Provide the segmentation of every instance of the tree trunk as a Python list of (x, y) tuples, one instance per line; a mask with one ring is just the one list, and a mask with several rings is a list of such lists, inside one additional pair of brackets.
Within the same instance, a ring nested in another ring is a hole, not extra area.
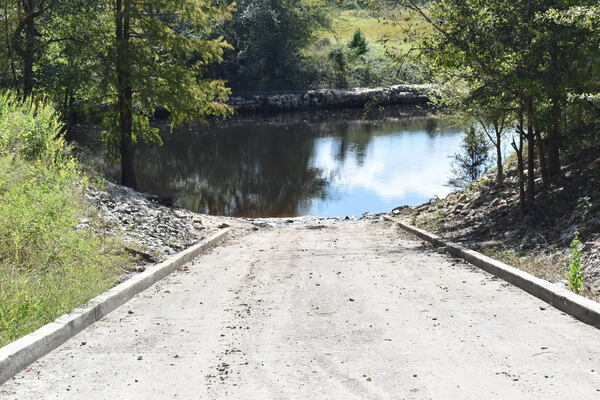
[(548, 160), (548, 173), (550, 178), (556, 177), (561, 174), (560, 141), (560, 128), (562, 112), (559, 97), (559, 95), (553, 95), (551, 99), (552, 106), (551, 107), (551, 125), (548, 134), (547, 144), (545, 153)]
[(527, 210), (527, 202), (525, 188), (525, 169), (523, 153), (524, 149), (524, 138), (525, 134), (524, 129), (524, 108), (523, 101), (521, 101), (518, 114), (518, 124), (517, 128), (519, 135), (519, 145), (517, 146), (513, 138), (512, 144), (517, 154), (518, 167), (519, 179), (519, 188), (520, 212), (522, 219), (525, 215)]
[(27, 12), (25, 32), (25, 50), (23, 56), (23, 95), (25, 98), (30, 97), (33, 91), (34, 84), (33, 71), (35, 44), (35, 0), (27, 0), (25, 12)]
[[(550, 97), (551, 106), (550, 113), (551, 125), (548, 132), (548, 137), (546, 149), (546, 154), (548, 161), (548, 174), (550, 178), (559, 176), (561, 172), (560, 145), (560, 127), (562, 119), (562, 96), (563, 91), (556, 83), (552, 89), (552, 93)], [(562, 71), (560, 71), (559, 62), (559, 49), (556, 41), (552, 41), (550, 51), (551, 63), (551, 67), (555, 76), (561, 76)], [(554, 81), (558, 82), (559, 80)]]
[(133, 111), (132, 107), (133, 99), (133, 92), (131, 79), (130, 52), (130, 35), (131, 37), (130, 25), (131, 5), (130, 0), (116, 0), (116, 28), (117, 50), (116, 66), (118, 81), (118, 102), (120, 139), (121, 171), (121, 184), (133, 188), (137, 188), (134, 165), (134, 155), (132, 129), (133, 121)]
[(527, 103), (527, 117), (528, 123), (526, 137), (528, 150), (527, 161), (527, 167), (528, 171), (527, 176), (527, 207), (529, 212), (533, 211), (535, 207), (535, 134), (533, 126), (533, 102), (530, 98)]
[(5, 0), (4, 3), (5, 12), (4, 13), (4, 22), (5, 34), (6, 44), (5, 44), (10, 62), (10, 67), (13, 79), (13, 85), (16, 85), (17, 81), (17, 75), (16, 71), (14, 58), (9, 33), (8, 6), (8, 0)]
[(520, 208), (521, 216), (524, 216), (526, 212), (527, 204), (525, 192), (525, 177), (524, 170), (523, 149), (524, 145), (523, 140), (523, 135), (521, 132), (519, 135), (519, 143), (518, 147), (513, 138), (512, 145), (516, 153), (517, 157), (518, 168), (519, 188), (519, 204)]
[(504, 179), (503, 165), (502, 152), (502, 132), (496, 123), (494, 127), (496, 135), (496, 142), (495, 144), (497, 156), (497, 169), (496, 180), (498, 184), (502, 183)]

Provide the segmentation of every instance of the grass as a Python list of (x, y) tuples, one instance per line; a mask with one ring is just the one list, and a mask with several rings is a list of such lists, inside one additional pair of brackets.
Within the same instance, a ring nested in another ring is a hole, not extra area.
[(122, 252), (123, 246), (115, 239), (103, 237), (94, 230), (94, 223), (81, 224), (82, 220), (93, 221), (95, 217), (84, 197), (86, 180), (59, 134), (61, 126), (53, 109), (42, 103), (23, 103), (8, 95), (0, 97), (0, 347), (31, 332), (91, 299), (114, 285), (119, 272), (131, 263), (131, 259)]
[(552, 282), (559, 281), (566, 278), (567, 268), (569, 261), (568, 256), (558, 255), (547, 256), (541, 255), (534, 255), (523, 253), (510, 249), (502, 247), (486, 247), (478, 250), (483, 254), (531, 274), (542, 279)]
[[(331, 28), (317, 32), (317, 40), (303, 51), (307, 64), (317, 66), (316, 85), (320, 87), (370, 87), (391, 85), (401, 83), (423, 83), (422, 69), (415, 58), (416, 52), (410, 52), (414, 45), (413, 39), (431, 32), (431, 28), (423, 19), (411, 14), (404, 10), (389, 8), (382, 11), (336, 9), (333, 14)], [(368, 52), (359, 56), (354, 55), (347, 45), (358, 28), (362, 31), (368, 43)]]
[(343, 10), (335, 15), (331, 29), (319, 32), (320, 43), (347, 43), (357, 29), (362, 30), (371, 45), (375, 55), (382, 56), (385, 52), (385, 47), (399, 51), (407, 51), (412, 45), (405, 41), (416, 35), (427, 34), (430, 30), (429, 26), (420, 18), (410, 14), (406, 11), (401, 11), (392, 9), (379, 13), (366, 10)]
[(444, 228), (442, 221), (444, 214), (440, 211), (434, 213), (430, 213), (423, 215), (419, 215), (418, 213), (414, 213), (411, 217), (411, 224), (419, 228), (434, 232), (439, 232)]

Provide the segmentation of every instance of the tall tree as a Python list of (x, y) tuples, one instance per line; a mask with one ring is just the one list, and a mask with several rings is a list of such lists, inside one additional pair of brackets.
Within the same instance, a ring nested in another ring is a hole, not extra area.
[(229, 93), (223, 80), (204, 79), (202, 74), (208, 64), (222, 60), (224, 50), (230, 47), (221, 36), (214, 39), (211, 35), (216, 23), (230, 17), (232, 9), (229, 5), (216, 6), (212, 0), (158, 0), (151, 2), (136, 0), (108, 0), (99, 3), (103, 26), (108, 27), (98, 39), (97, 46), (100, 55), (96, 67), (96, 87), (88, 92), (88, 98), (103, 104), (112, 104), (105, 118), (107, 128), (106, 137), (108, 144), (120, 155), (122, 185), (136, 187), (133, 144), (139, 140), (161, 142), (156, 129), (151, 126), (151, 119), (158, 108), (166, 110), (169, 114), (172, 125), (194, 120), (201, 120), (210, 115), (225, 116), (231, 111), (224, 103)]
[(52, 10), (59, 0), (4, 0), (4, 26), (6, 42), (5, 50), (10, 60), (10, 65), (13, 76), (13, 84), (19, 84), (23, 97), (31, 96), (35, 87), (35, 65), (40, 51), (39, 36), (40, 36), (38, 22), (48, 17)]

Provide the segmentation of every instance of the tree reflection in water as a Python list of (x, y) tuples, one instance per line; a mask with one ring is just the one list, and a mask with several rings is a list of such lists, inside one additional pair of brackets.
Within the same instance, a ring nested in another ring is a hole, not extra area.
[[(364, 165), (374, 139), (399, 133), (426, 132), (429, 137), (451, 133), (456, 136), (457, 130), (449, 129), (448, 122), (430, 118), (406, 116), (405, 111), (400, 109), (368, 116), (361, 110), (267, 116), (239, 116), (231, 120), (203, 126), (188, 126), (177, 130), (172, 134), (164, 133), (165, 143), (162, 147), (151, 145), (138, 145), (136, 151), (136, 170), (140, 190), (176, 200), (177, 204), (195, 211), (217, 215), (252, 217), (287, 217), (305, 215), (310, 212), (315, 202), (339, 201), (341, 195), (335, 183), (348, 159), (360, 167)], [(315, 158), (324, 141), (332, 143), (332, 151), (336, 166), (324, 170)], [(364, 204), (364, 210), (369, 209), (370, 204)]]

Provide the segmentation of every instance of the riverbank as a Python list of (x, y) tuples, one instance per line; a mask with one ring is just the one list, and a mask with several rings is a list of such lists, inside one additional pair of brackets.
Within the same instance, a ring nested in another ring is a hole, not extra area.
[[(241, 228), (242, 223), (237, 219), (225, 217), (215, 217), (196, 213), (170, 205), (171, 200), (161, 198), (155, 195), (138, 192), (132, 189), (104, 181), (102, 188), (90, 187), (86, 193), (86, 197), (95, 208), (101, 220), (101, 225), (98, 229), (104, 235), (117, 236), (130, 245), (127, 250), (139, 258), (140, 263), (157, 263), (194, 245), (223, 228), (232, 226), (236, 228)], [(90, 222), (83, 220), (80, 225), (84, 226)]]
[(338, 89), (323, 89), (286, 93), (279, 92), (261, 93), (247, 93), (235, 95), (230, 98), (230, 104), (238, 113), (259, 112), (278, 112), (308, 110), (367, 108), (375, 108), (385, 106), (428, 106), (431, 99), (436, 95), (433, 87), (429, 85), (395, 85), (387, 87)]
[(393, 211), (394, 215), (400, 216), (407, 222), (454, 241), (459, 242), (492, 257), (505, 262), (541, 278), (568, 287), (567, 277), (571, 260), (570, 245), (577, 231), (584, 243), (582, 249), (584, 286), (581, 294), (598, 301), (600, 297), (600, 211), (595, 199), (600, 198), (600, 188), (593, 184), (595, 171), (600, 171), (599, 147), (565, 155), (562, 177), (549, 190), (540, 190), (537, 196), (539, 210), (536, 214), (521, 218), (518, 205), (518, 180), (515, 162), (508, 163), (505, 181), (501, 185), (495, 182), (495, 172), (488, 173), (475, 185), (442, 199), (435, 198), (428, 203), (415, 207), (402, 207)]

